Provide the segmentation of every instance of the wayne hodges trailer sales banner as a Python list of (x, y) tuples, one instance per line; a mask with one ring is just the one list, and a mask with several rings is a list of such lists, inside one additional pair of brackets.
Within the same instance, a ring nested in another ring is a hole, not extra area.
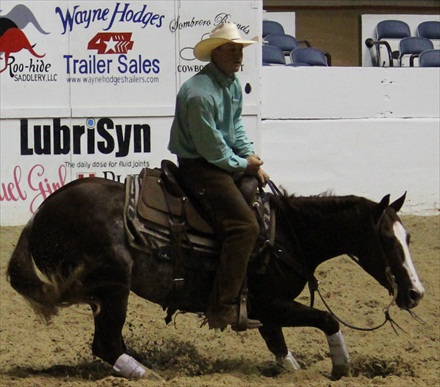
[[(0, 149), (1, 153), (0, 186), (1, 225), (23, 224), (49, 194), (74, 179), (95, 176), (124, 181), (126, 175), (139, 173), (141, 168), (159, 166), (161, 158), (172, 158), (167, 149), (168, 137), (174, 111), (175, 96), (181, 84), (205, 65), (193, 58), (192, 47), (218, 24), (224, 22), (236, 22), (244, 37), (251, 38), (261, 33), (261, 1), (149, 1), (1, 1), (0, 14), (0, 78), (1, 94)], [(253, 140), (257, 142), (259, 92), (259, 46), (246, 48), (242, 70), (238, 75), (245, 90), (245, 122)]]

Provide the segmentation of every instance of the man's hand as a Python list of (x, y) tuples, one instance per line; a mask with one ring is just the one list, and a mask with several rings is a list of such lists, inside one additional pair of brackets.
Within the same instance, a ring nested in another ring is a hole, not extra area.
[(270, 180), (270, 176), (262, 169), (259, 169), (257, 176), (257, 178), (262, 186), (265, 187), (267, 182)]
[(260, 183), (264, 186), (265, 186), (267, 181), (270, 179), (269, 175), (260, 168), (263, 163), (264, 163), (258, 155), (254, 154), (247, 157), (247, 161), (248, 165), (244, 172), (247, 176), (248, 175), (256, 176)]
[(247, 167), (244, 172), (247, 176), (248, 175), (256, 176), (259, 170), (261, 165), (263, 165), (263, 162), (258, 155), (252, 154), (254, 155), (251, 155), (246, 158), (247, 162)]

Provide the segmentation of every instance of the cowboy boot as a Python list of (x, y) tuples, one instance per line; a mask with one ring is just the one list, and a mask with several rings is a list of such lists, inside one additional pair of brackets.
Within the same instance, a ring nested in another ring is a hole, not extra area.
[[(260, 321), (248, 318), (247, 315), (246, 301), (247, 299), (245, 295), (240, 294), (240, 301), (235, 297), (231, 296), (234, 294), (241, 293), (242, 284), (240, 284), (239, 291), (236, 290), (237, 286), (233, 286), (231, 279), (228, 281), (222, 281), (220, 278), (222, 277), (221, 270), (219, 270), (215, 279), (210, 298), (208, 310), (206, 314), (210, 329), (224, 329), (231, 324), (231, 328), (236, 331), (244, 331), (248, 329), (257, 329), (263, 326)], [(229, 286), (225, 286), (225, 282), (228, 283)], [(223, 283), (223, 287), (219, 285)]]
[(240, 331), (244, 331), (248, 329), (257, 329), (262, 327), (262, 323), (257, 320), (247, 318), (247, 314), (240, 316), (240, 312), (238, 303), (232, 304), (225, 304), (218, 302), (213, 308), (208, 318), (209, 328), (212, 329), (225, 329), (229, 324), (232, 330), (239, 332)]

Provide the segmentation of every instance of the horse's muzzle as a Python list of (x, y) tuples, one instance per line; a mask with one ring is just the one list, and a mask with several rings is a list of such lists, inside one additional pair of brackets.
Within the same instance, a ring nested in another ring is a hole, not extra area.
[(402, 309), (409, 309), (407, 310), (417, 307), (424, 295), (424, 288), (423, 291), (417, 289), (411, 288), (405, 292), (401, 291), (400, 290), (397, 298), (396, 301), (397, 306)]

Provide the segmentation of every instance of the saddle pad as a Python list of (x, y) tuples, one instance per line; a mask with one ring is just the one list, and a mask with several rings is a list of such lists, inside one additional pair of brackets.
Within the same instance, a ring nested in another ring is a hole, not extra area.
[(140, 177), (142, 186), (138, 206), (139, 215), (147, 220), (165, 227), (170, 227), (170, 219), (177, 222), (185, 222), (189, 228), (207, 234), (214, 234), (212, 227), (204, 220), (187, 197), (177, 197), (173, 196), (166, 191), (161, 175), (159, 171), (144, 168)]
[[(141, 178), (137, 175), (128, 175), (126, 181), (126, 201), (124, 211), (124, 219), (125, 227), (130, 244), (137, 249), (148, 252), (157, 251), (170, 245), (171, 241), (171, 232), (169, 222), (164, 225), (150, 219), (146, 219), (140, 215), (138, 208), (141, 200), (140, 196), (141, 190)], [(218, 243), (214, 236), (197, 232), (192, 229), (186, 229), (185, 232), (186, 237), (183, 241), (183, 248), (189, 248), (191, 251), (209, 255), (218, 253)], [(160, 218), (161, 223), (165, 223), (163, 219), (157, 216), (155, 219)], [(165, 218), (168, 219), (166, 214)]]

